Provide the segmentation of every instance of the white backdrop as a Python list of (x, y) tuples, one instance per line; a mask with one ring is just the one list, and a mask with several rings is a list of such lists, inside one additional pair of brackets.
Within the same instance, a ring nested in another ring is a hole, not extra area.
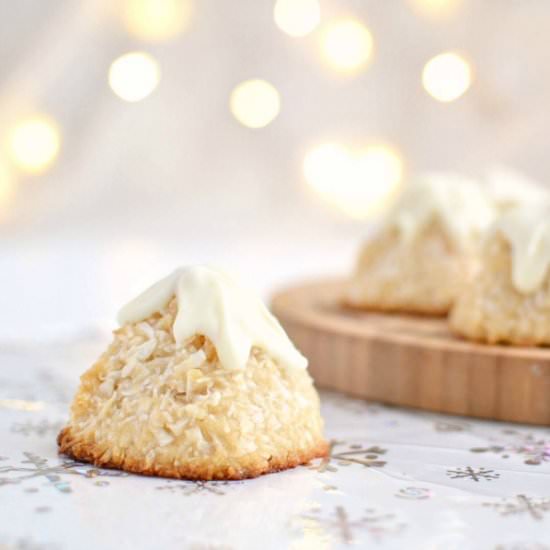
[[(313, 274), (346, 272), (350, 267), (357, 244), (369, 228), (369, 223), (353, 220), (322, 202), (306, 185), (302, 171), (303, 156), (313, 146), (326, 141), (357, 146), (377, 140), (388, 144), (401, 156), (405, 176), (426, 169), (451, 169), (479, 176), (494, 163), (506, 164), (545, 182), (548, 169), (550, 67), (548, 63), (550, 4), (544, 0), (438, 0), (457, 7), (448, 17), (429, 17), (417, 7), (437, 0), (322, 0), (320, 28), (302, 38), (291, 38), (274, 25), (272, 0), (193, 0), (193, 15), (186, 30), (170, 40), (151, 43), (129, 34), (122, 21), (123, 1), (0, 0), (0, 129), (4, 145), (9, 128), (32, 112), (46, 113), (55, 120), (61, 132), (61, 148), (55, 162), (40, 175), (26, 175), (12, 165), (5, 150), (0, 150), (0, 162), (10, 171), (14, 189), (11, 202), (0, 205), (0, 329), (4, 337), (34, 336), (111, 320), (114, 312), (134, 291), (179, 263), (202, 261), (228, 266), (263, 293), (280, 283)], [(369, 28), (375, 43), (372, 58), (366, 69), (352, 76), (336, 73), (321, 59), (319, 43), (323, 27), (339, 16), (353, 16)], [(159, 63), (162, 78), (156, 90), (143, 101), (128, 104), (115, 95), (106, 83), (109, 66), (117, 56), (133, 50), (148, 51)], [(460, 100), (449, 103), (436, 102), (422, 87), (420, 75), (427, 59), (447, 50), (458, 50), (472, 64), (473, 84)], [(243, 79), (265, 78), (279, 90), (281, 114), (266, 128), (248, 129), (237, 122), (228, 108), (230, 92)]]

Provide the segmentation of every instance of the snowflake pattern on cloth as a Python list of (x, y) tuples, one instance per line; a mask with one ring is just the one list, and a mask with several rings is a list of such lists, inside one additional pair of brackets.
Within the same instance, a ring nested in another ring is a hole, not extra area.
[[(113, 540), (140, 549), (158, 548), (254, 550), (306, 549), (333, 550), (376, 546), (382, 550), (434, 548), (452, 534), (460, 548), (550, 549), (550, 464), (547, 451), (550, 429), (482, 421), (383, 406), (331, 393), (322, 393), (322, 410), (331, 447), (329, 455), (304, 467), (241, 482), (198, 482), (143, 477), (75, 462), (57, 454), (56, 434), (67, 418), (69, 402), (51, 400), (72, 394), (66, 384), (68, 367), (61, 361), (41, 364), (36, 380), (26, 374), (18, 382), (17, 375), (32, 354), (27, 349), (16, 370), (11, 385), (3, 387), (0, 403), (0, 548), (70, 549), (77, 546), (82, 550), (113, 547)], [(504, 536), (513, 523), (513, 540)], [(151, 524), (162, 525), (162, 529), (150, 529)], [(73, 360), (77, 352), (66, 353)], [(448, 518), (455, 518), (452, 530)]]

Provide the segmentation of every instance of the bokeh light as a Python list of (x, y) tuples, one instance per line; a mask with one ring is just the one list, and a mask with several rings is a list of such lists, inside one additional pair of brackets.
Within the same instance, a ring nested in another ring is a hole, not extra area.
[(291, 36), (296, 37), (301, 37), (306, 35), (313, 31), (319, 24), (321, 15), (319, 1), (317, 0), (277, 0), (274, 7), (274, 19), (276, 24), (282, 31)]
[(349, 18), (334, 21), (328, 24), (323, 33), (321, 39), (321, 44), (323, 55), (327, 63), (333, 68), (341, 72), (348, 73), (353, 73), (358, 71), (365, 67), (372, 55), (373, 45), (373, 39), (371, 33), (363, 23), (356, 19)]
[(305, 179), (311, 189), (327, 203), (353, 218), (364, 219), (378, 215), (390, 204), (400, 190), (403, 170), (402, 161), (398, 153), (390, 146), (383, 144), (373, 144), (355, 152), (342, 145), (331, 143), (318, 146), (306, 154), (303, 166)]
[(2, 221), (15, 193), (15, 181), (11, 172), (6, 162), (0, 159), (0, 221)]
[(230, 109), (232, 113), (239, 122), (245, 126), (252, 128), (261, 128), (266, 126), (276, 118), (280, 111), (280, 94), (274, 86), (265, 80), (253, 79), (240, 83), (232, 92), (230, 98)]
[(160, 69), (156, 60), (149, 54), (142, 52), (130, 52), (118, 58), (111, 64), (108, 77), (110, 86), (114, 93), (122, 99), (129, 102), (134, 102), (142, 100), (153, 92), (158, 85), (160, 78)]
[(124, 0), (123, 21), (129, 33), (140, 39), (148, 41), (161, 41), (170, 39), (184, 32), (189, 25), (192, 15), (193, 6), (190, 0)]
[(463, 4), (463, 0), (408, 0), (409, 4), (418, 15), (433, 19), (441, 19), (450, 17), (457, 13)]
[(465, 93), (471, 85), (472, 73), (469, 63), (459, 55), (451, 52), (447, 52), (438, 55), (427, 62), (423, 69), (422, 76), (422, 82), (425, 89), (432, 97), (442, 102), (449, 102), (457, 99)]
[(12, 129), (9, 139), (9, 153), (12, 161), (20, 170), (30, 173), (40, 173), (47, 169), (53, 162), (57, 156), (60, 148), (60, 132), (54, 121), (44, 115), (39, 115), (22, 120)]

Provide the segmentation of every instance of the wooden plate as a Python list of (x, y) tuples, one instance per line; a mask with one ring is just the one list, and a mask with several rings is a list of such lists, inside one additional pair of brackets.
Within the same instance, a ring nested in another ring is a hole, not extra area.
[(445, 319), (362, 312), (346, 309), (340, 305), (343, 285), (341, 279), (309, 283), (277, 293), (272, 302), (272, 309), (296, 345), (310, 360), (310, 371), (318, 386), (339, 390), (351, 395), (399, 405), (455, 414), (502, 420), (550, 425), (550, 348), (525, 348), (477, 344), (459, 339), (450, 334)]

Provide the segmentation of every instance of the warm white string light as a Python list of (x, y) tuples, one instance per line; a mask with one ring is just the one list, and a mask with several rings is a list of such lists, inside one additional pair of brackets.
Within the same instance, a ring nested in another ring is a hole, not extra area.
[(463, 0), (408, 0), (408, 2), (411, 7), (418, 15), (432, 19), (441, 19), (450, 17), (456, 14), (463, 4)]
[(266, 126), (272, 122), (278, 115), (280, 111), (280, 94), (274, 86), (265, 80), (257, 79), (252, 79), (241, 83), (233, 89), (230, 98), (230, 109), (235, 118), (243, 125), (252, 128), (261, 128)]
[(276, 24), (282, 31), (291, 36), (296, 37), (302, 37), (310, 33), (319, 25), (321, 14), (320, 5), (318, 0), (277, 0), (274, 7), (274, 19)]
[(8, 166), (6, 161), (0, 158), (0, 222), (5, 218), (5, 214), (15, 195), (15, 181), (12, 173)]
[(140, 39), (154, 42), (168, 40), (177, 36), (186, 30), (191, 22), (193, 7), (191, 0), (124, 0), (122, 15), (124, 24), (129, 33)]
[(13, 127), (9, 135), (9, 148), (8, 153), (14, 165), (24, 172), (33, 173), (40, 173), (48, 168), (56, 158), (59, 152), (61, 139), (59, 130), (57, 125), (51, 118), (44, 115), (36, 115), (22, 120)]
[(147, 53), (143, 52), (130, 52), (114, 60), (110, 67), (108, 76), (109, 84), (114, 93), (122, 99), (129, 102), (136, 102), (142, 100), (151, 94), (156, 88), (160, 80), (160, 68), (158, 63), (154, 57)]
[(452, 52), (447, 52), (438, 55), (429, 60), (424, 67), (422, 74), (422, 82), (425, 89), (432, 97), (442, 102), (450, 102), (455, 100), (462, 96), (468, 89), (471, 85), (472, 73), (469, 63), (461, 56)]
[(368, 28), (360, 21), (354, 18), (346, 18), (332, 21), (328, 23), (321, 35), (321, 47), (324, 59), (331, 68), (343, 73), (355, 73), (365, 68), (371, 58), (373, 49), (373, 38)]
[(332, 143), (326, 143), (314, 148), (305, 155), (303, 167), (305, 180), (313, 191), (327, 203), (352, 217), (362, 219), (377, 215), (390, 203), (399, 190), (402, 179), (402, 160), (394, 148), (384, 144), (372, 144), (359, 150), (354, 151), (343, 145)]

